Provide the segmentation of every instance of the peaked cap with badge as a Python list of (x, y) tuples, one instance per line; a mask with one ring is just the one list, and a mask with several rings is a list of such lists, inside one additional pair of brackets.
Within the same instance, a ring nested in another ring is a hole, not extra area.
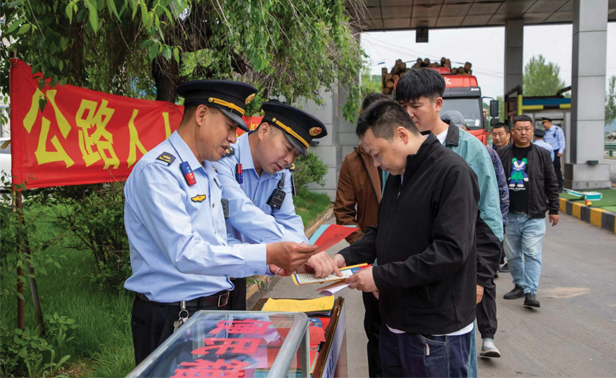
[(242, 119), (244, 115), (246, 107), (256, 95), (257, 89), (251, 85), (246, 83), (226, 80), (196, 80), (181, 84), (177, 89), (177, 93), (185, 99), (184, 105), (199, 105), (201, 104), (218, 108), (224, 114), (232, 120), (237, 123), (239, 128), (245, 131), (249, 131), (248, 127)]
[(547, 122), (553, 123), (552, 122), (554, 121), (550, 118), (546, 117), (542, 117), (541, 120), (542, 123)]
[(302, 155), (306, 156), (310, 143), (314, 139), (322, 138), (327, 135), (327, 130), (324, 124), (315, 117), (301, 110), (289, 105), (276, 101), (272, 101), (261, 104), (265, 113), (262, 122), (266, 122), (273, 126), (282, 130), (287, 139)]

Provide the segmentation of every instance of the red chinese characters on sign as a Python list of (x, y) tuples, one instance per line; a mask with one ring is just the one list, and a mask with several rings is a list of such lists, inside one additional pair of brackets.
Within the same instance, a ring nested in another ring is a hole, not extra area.
[(221, 331), (228, 331), (229, 334), (255, 334), (264, 335), (271, 324), (272, 326), (272, 322), (268, 322), (260, 321), (253, 319), (247, 319), (245, 320), (232, 320), (234, 321), (226, 320), (220, 321), (217, 323), (217, 327), (209, 332), (211, 334), (217, 334)]
[(245, 338), (239, 339), (211, 338), (204, 339), (205, 346), (192, 351), (192, 354), (201, 355), (210, 354), (210, 351), (215, 351), (215, 355), (222, 355), (226, 353), (253, 355), (256, 352), (262, 340), (263, 339), (249, 339)]
[(236, 360), (234, 359), (226, 361), (222, 359), (218, 359), (215, 361), (209, 361), (201, 359), (198, 359), (193, 362), (182, 362), (180, 365), (181, 368), (175, 370), (175, 374), (170, 378), (191, 378), (195, 377), (204, 378), (229, 378), (233, 377), (242, 378), (245, 376), (245, 370), (250, 364), (245, 362)]

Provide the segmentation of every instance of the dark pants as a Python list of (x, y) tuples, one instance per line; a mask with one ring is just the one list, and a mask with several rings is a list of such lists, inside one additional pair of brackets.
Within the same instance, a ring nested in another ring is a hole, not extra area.
[(230, 310), (241, 311), (246, 311), (247, 307), (246, 302), (247, 289), (246, 278), (235, 278), (230, 281), (235, 285), (234, 290), (230, 292), (229, 297), (229, 306)]
[(394, 334), (383, 323), (380, 333), (380, 345), (384, 376), (389, 377), (467, 377), (467, 364), (469, 357), (472, 332), (457, 336), (428, 336), (408, 333), (400, 334)]
[[(132, 310), (131, 324), (136, 366), (140, 363), (168, 338), (171, 336), (174, 330), (173, 323), (179, 318), (180, 306), (169, 306), (153, 302), (145, 301), (139, 298), (135, 298)], [(190, 316), (200, 310), (226, 310), (228, 306), (220, 307), (215, 306), (207, 307), (189, 307), (186, 308)]]
[(365, 331), (368, 338), (367, 351), (368, 356), (369, 376), (372, 378), (379, 377), (383, 377), (383, 372), (381, 364), (381, 360), (379, 344), (379, 333), (381, 325), (381, 317), (379, 307), (379, 302), (371, 292), (363, 292), (362, 295), (365, 309), (364, 326)]
[(553, 163), (560, 191), (562, 191), (563, 187), (563, 178), (561, 168), (561, 157), (557, 156), (557, 151), (554, 151), (555, 157), (554, 161)]
[(487, 338), (493, 338), (497, 330), (496, 295), (496, 290), (494, 280), (490, 280), (485, 282), (483, 298), (481, 302), (476, 307), (477, 326), (481, 334), (482, 339)]

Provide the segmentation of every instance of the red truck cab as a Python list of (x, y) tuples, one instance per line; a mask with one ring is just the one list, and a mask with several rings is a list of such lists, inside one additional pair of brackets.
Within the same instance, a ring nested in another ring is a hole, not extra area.
[(437, 68), (436, 70), (441, 73), (446, 83), (446, 88), (443, 97), (443, 105), (441, 112), (452, 110), (459, 111), (464, 116), (465, 122), (468, 132), (475, 136), (486, 146), (489, 133), (486, 129), (486, 122), (484, 117), (481, 90), (478, 85), (477, 78), (471, 75), (451, 75), (448, 68)]

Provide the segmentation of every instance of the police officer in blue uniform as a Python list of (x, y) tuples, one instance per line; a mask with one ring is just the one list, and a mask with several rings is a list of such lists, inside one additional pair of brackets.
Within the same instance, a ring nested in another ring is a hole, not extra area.
[(563, 179), (561, 165), (561, 158), (563, 155), (566, 147), (566, 143), (563, 129), (559, 126), (553, 124), (553, 120), (544, 116), (542, 119), (542, 124), (545, 130), (544, 141), (552, 146), (554, 154), (553, 163), (559, 186), (559, 190), (563, 191)]
[[(242, 135), (235, 144), (231, 145), (225, 157), (214, 165), (219, 174), (219, 178), (223, 186), (223, 196), (228, 199), (230, 212), (243, 215), (227, 219), (227, 227), (230, 237), (246, 243), (274, 242), (284, 240), (307, 242), (302, 220), (295, 212), (293, 201), (293, 177), (290, 168), (300, 154), (306, 155), (312, 139), (321, 138), (327, 135), (326, 127), (320, 120), (299, 109), (277, 101), (271, 101), (262, 105), (265, 114), (259, 127), (253, 132)], [(338, 269), (325, 251), (312, 257), (304, 267), (314, 273), (316, 277), (323, 277), (328, 272)], [(230, 300), (232, 310), (246, 310), (246, 282), (244, 278), (233, 279), (234, 287)]]
[(136, 293), (131, 320), (136, 363), (138, 364), (185, 322), (190, 315), (201, 309), (227, 309), (229, 292), (234, 289), (229, 277), (244, 277), (259, 274), (271, 274), (270, 263), (291, 273), (304, 263), (316, 252), (316, 247), (292, 242), (281, 242), (273, 244), (242, 244), (229, 240), (225, 222), (226, 211), (221, 182), (211, 162), (220, 160), (229, 146), (236, 141), (236, 127), (248, 130), (241, 118), (247, 105), (257, 90), (248, 84), (229, 81), (196, 81), (182, 84), (177, 92), (185, 98), (185, 109), (181, 125), (169, 138), (145, 154), (135, 166), (125, 185), (125, 226), (129, 241), (133, 275), (125, 282), (125, 288)]

